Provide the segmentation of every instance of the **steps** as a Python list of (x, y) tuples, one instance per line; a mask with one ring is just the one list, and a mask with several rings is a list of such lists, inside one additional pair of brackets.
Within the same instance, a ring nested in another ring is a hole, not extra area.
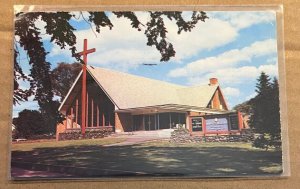
[(171, 132), (175, 130), (171, 129), (161, 129), (163, 130), (159, 130), (143, 131), (126, 132), (120, 133), (115, 133), (112, 135), (117, 136), (129, 136), (134, 138), (135, 137), (142, 138), (140, 137), (151, 138), (170, 138), (171, 136)]

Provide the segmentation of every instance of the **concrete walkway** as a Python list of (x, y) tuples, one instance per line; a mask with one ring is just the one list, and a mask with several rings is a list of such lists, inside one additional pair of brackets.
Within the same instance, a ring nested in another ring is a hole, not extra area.
[(141, 137), (130, 137), (130, 136), (126, 138), (126, 141), (118, 143), (113, 144), (103, 145), (104, 147), (117, 146), (122, 146), (131, 145), (138, 144), (150, 141), (158, 140), (162, 138), (153, 137), (149, 137), (145, 138)]
[(174, 130), (170, 129), (166, 129), (164, 130), (146, 131), (139, 131), (123, 133), (115, 134), (116, 135), (112, 136), (117, 138), (119, 137), (121, 138), (126, 137), (126, 141), (119, 143), (104, 145), (105, 147), (114, 146), (122, 146), (138, 144), (151, 141), (167, 139), (170, 139), (171, 133)]

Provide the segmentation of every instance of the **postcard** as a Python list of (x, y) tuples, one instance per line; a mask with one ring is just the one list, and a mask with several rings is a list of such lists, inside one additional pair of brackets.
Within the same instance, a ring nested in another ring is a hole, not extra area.
[(15, 6), (14, 49), (14, 82), (11, 157), (11, 176), (12, 180), (87, 178), (180, 178), (258, 177), (279, 176), (285, 175), (283, 149), (286, 138), (282, 131), (286, 128), (281, 119), (286, 105), (282, 103), (284, 84), (284, 62), (280, 57), (283, 50), (280, 46), (278, 24), (278, 9), (245, 8), (234, 10), (200, 6), (192, 9), (162, 10), (158, 8), (144, 10), (136, 9), (126, 10), (98, 9), (66, 11), (58, 9), (54, 11), (36, 9), (23, 11), (22, 6)]

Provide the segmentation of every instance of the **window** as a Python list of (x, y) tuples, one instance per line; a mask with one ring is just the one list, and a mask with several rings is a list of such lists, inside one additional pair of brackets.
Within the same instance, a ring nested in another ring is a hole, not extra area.
[(196, 117), (198, 118), (192, 118), (192, 131), (202, 131), (202, 126), (203, 126), (202, 122), (202, 118), (200, 117)]
[(230, 130), (237, 130), (239, 129), (238, 125), (239, 127), (238, 122), (239, 124), (238, 120), (238, 116), (236, 115), (231, 115), (233, 116), (229, 116), (230, 122)]

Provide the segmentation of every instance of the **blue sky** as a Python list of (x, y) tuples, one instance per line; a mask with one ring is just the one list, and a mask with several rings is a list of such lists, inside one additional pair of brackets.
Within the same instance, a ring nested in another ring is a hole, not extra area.
[[(210, 11), (206, 14), (210, 17), (205, 23), (201, 22), (190, 32), (177, 35), (177, 27), (175, 23), (165, 18), (164, 20), (168, 30), (168, 40), (172, 42), (176, 51), (176, 57), (172, 58), (169, 62), (160, 62), (160, 55), (157, 50), (153, 47), (146, 46), (146, 38), (143, 33), (131, 28), (130, 23), (126, 18), (117, 18), (110, 13), (110, 18), (114, 26), (112, 30), (105, 28), (101, 30), (101, 34), (94, 34), (89, 25), (83, 19), (78, 12), (74, 12), (78, 19), (71, 20), (71, 24), (78, 30), (75, 33), (77, 37), (77, 42), (76, 46), (79, 51), (82, 50), (83, 39), (87, 37), (89, 48), (96, 48), (96, 52), (88, 56), (88, 64), (94, 66), (103, 67), (133, 74), (174, 83), (191, 86), (208, 84), (209, 77), (217, 77), (226, 99), (231, 108), (236, 105), (255, 96), (255, 89), (256, 79), (262, 70), (272, 77), (278, 77), (277, 49), (276, 30), (276, 16), (275, 11), (264, 11), (222, 12), (223, 11), (214, 12)], [(46, 58), (51, 64), (53, 69), (59, 62), (66, 62), (71, 63), (75, 61), (68, 50), (62, 50), (56, 45), (49, 42), (49, 36), (45, 35), (43, 41), (46, 49), (49, 53)], [(33, 97), (31, 97), (29, 102), (24, 102), (19, 105), (14, 106), (13, 116), (17, 116), (18, 112), (25, 108), (32, 109), (38, 109), (37, 103), (32, 101)], [(29, 68), (27, 62), (26, 54), (22, 51), (20, 57), (22, 67), (29, 74)], [(149, 19), (149, 15), (144, 12), (137, 12), (138, 17), (144, 23)], [(45, 24), (41, 21), (37, 21), (36, 26), (41, 29), (42, 33)], [(21, 87), (25, 88), (29, 86), (27, 82), (21, 82)], [(142, 63), (153, 63), (158, 64), (155, 66), (146, 66)], [(189, 18), (191, 12), (184, 12), (184, 17)], [(82, 15), (87, 18), (86, 12)]]

